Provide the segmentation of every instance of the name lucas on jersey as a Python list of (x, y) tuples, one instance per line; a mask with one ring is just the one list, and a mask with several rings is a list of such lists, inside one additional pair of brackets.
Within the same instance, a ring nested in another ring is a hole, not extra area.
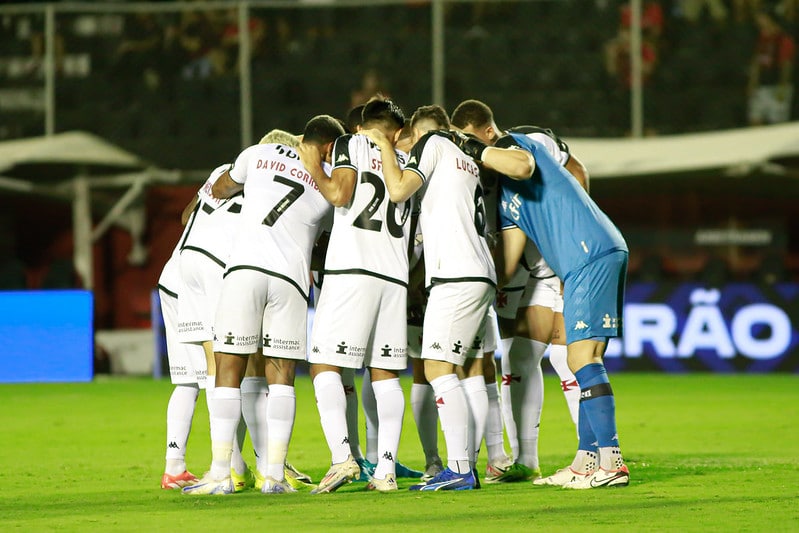
[(458, 158), (456, 161), (456, 168), (459, 170), (463, 170), (479, 178), (479, 170), (478, 166), (474, 163), (465, 159)]
[[(259, 159), (256, 164), (256, 169), (272, 170), (276, 172), (285, 172), (286, 168), (286, 164), (280, 161)], [(294, 178), (304, 182), (308, 184), (316, 190), (319, 190), (309, 173), (302, 169), (295, 167), (291, 167), (289, 171), (289, 175)]]

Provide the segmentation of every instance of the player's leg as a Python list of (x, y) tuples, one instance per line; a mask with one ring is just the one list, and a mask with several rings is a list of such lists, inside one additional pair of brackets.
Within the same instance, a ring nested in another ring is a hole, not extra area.
[(497, 330), (497, 317), (493, 305), (489, 310), (486, 328), (484, 351), (481, 361), (482, 373), (486, 388), (487, 406), (487, 412), (485, 426), (485, 441), (487, 457), (486, 476), (487, 481), (509, 467), (512, 463), (505, 450), (504, 442), (503, 419), (496, 376), (497, 372), (495, 357), (498, 339)]
[[(476, 488), (477, 480), (471, 466), (473, 456), (472, 445), (469, 439), (469, 429), (470, 413), (468, 401), (455, 370), (456, 366), (463, 366), (473, 346), (469, 344), (464, 345), (462, 339), (483, 338), (487, 311), (494, 297), (494, 288), (480, 283), (450, 283), (434, 285), (430, 292), (424, 320), (422, 356), (425, 362), (425, 377), (434, 390), (441, 425), (447, 448), (447, 468), (431, 480), (412, 486), (410, 490), (460, 490)], [(463, 309), (469, 309), (465, 315)]]
[(424, 362), (420, 357), (420, 352), (418, 357), (411, 357), (413, 379), (410, 402), (420, 442), (425, 458), (425, 468), (422, 480), (427, 481), (443, 470), (443, 466), (438, 447), (438, 411), (433, 389), (424, 376)]
[(530, 277), (530, 272), (521, 265), (505, 287), (497, 293), (495, 303), (500, 339), (501, 354), (500, 367), (502, 378), (499, 391), (501, 411), (512, 458), (517, 458), (519, 453), (517, 429), (513, 416), (511, 397), (511, 382), (513, 378), (510, 366), (510, 355), (515, 335), (524, 335), (526, 331), (526, 321), (517, 317), (517, 313), (521, 299)]
[(265, 357), (265, 373), (269, 388), (269, 401), (267, 406), (266, 417), (269, 430), (265, 478), (262, 493), (278, 494), (295, 491), (296, 479), (293, 475), (290, 480), (286, 476), (286, 459), (295, 421), (296, 409), (296, 392), (294, 387), (297, 361), (304, 361), (306, 352), (307, 318), (308, 303), (303, 294), (288, 282), (279, 278), (270, 278), (269, 291), (261, 329), (263, 336), (262, 352)]
[(258, 350), (262, 317), (268, 286), (267, 276), (254, 270), (241, 269), (228, 273), (223, 284), (213, 327), (218, 333), (215, 343), (216, 385), (209, 401), (209, 414), (211, 431), (212, 463), (209, 472), (199, 483), (183, 489), (184, 494), (228, 494), (233, 491), (231, 471), (237, 429), (241, 416), (241, 382), (245, 374), (248, 356)]
[(559, 377), (561, 387), (573, 422), (577, 431), (579, 408), (580, 390), (574, 375), (568, 367), (567, 356), (566, 338), (565, 334), (562, 301), (562, 296), (558, 307), (557, 303), (554, 312), (552, 341), (550, 345), (550, 353), (549, 357), (551, 365)]
[[(347, 401), (341, 376), (341, 368), (361, 368), (371, 328), (367, 319), (377, 307), (376, 296), (369, 293), (372, 286), (366, 276), (348, 275), (336, 275), (325, 277), (325, 287), (319, 297), (311, 336), (313, 345), (308, 358), (322, 430), (331, 454), (331, 467), (312, 493), (332, 492), (360, 475), (360, 468), (350, 452), (346, 410)], [(358, 321), (353, 317), (364, 317)]]
[(232, 494), (235, 490), (231, 474), (231, 462), (236, 439), (236, 432), (241, 416), (241, 398), (240, 383), (246, 369), (247, 355), (216, 352), (217, 373), (216, 380), (217, 385), (210, 406), (212, 410), (209, 414), (211, 430), (212, 458), (210, 471), (197, 483), (183, 488), (185, 494)]
[(269, 429), (266, 451), (265, 483), (261, 488), (263, 493), (282, 493), (295, 491), (293, 483), (286, 478), (286, 463), (288, 451), (296, 416), (296, 395), (294, 384), (296, 369), (296, 360), (273, 357), (266, 357), (265, 373), (269, 386), (269, 400), (266, 411), (267, 424)]
[(355, 369), (349, 368), (342, 368), (341, 376), (346, 398), (346, 415), (350, 452), (358, 463), (361, 468), (361, 474), (358, 481), (368, 481), (369, 477), (374, 470), (374, 464), (368, 463), (365, 459), (360, 444), (359, 410), (358, 395), (357, 388), (355, 384)]
[(472, 469), (476, 471), (476, 465), (485, 432), (486, 422), (488, 414), (488, 398), (482, 365), (482, 346), (480, 352), (480, 358), (468, 358), (463, 367), (463, 375), (461, 383), (469, 408), (469, 436), (472, 452), (471, 463)]
[[(568, 484), (569, 488), (590, 488), (606, 486), (623, 486), (629, 484), (629, 471), (624, 463), (619, 445), (615, 410), (615, 399), (602, 358), (606, 347), (607, 338), (621, 335), (621, 315), (627, 260), (627, 252), (615, 252), (585, 266), (567, 280), (564, 289), (564, 317), (567, 328), (569, 367), (574, 373), (581, 390), (580, 410), (578, 424), (580, 431), (580, 447), (583, 447), (584, 433), (588, 431), (588, 425), (595, 440), (599, 457), (599, 467), (592, 474)], [(571, 324), (575, 324), (575, 333), (572, 332)], [(579, 293), (581, 297), (575, 297), (575, 292)]]
[(525, 314), (529, 336), (515, 337), (510, 356), (510, 367), (512, 379), (510, 381), (511, 402), (514, 420), (516, 424), (519, 444), (519, 454), (515, 461), (532, 470), (534, 475), (540, 471), (538, 456), (538, 442), (540, 422), (544, 399), (543, 378), (541, 361), (551, 338), (552, 317), (553, 313), (551, 308), (543, 305), (532, 305), (519, 311)]
[(160, 289), (159, 293), (164, 320), (171, 380), (175, 386), (169, 400), (167, 408), (165, 468), (161, 481), (161, 488), (166, 489), (180, 488), (197, 481), (196, 476), (188, 471), (185, 458), (187, 441), (190, 433), (196, 402), (199, 392), (196, 375), (188, 370), (192, 368), (190, 360), (192, 350), (196, 350), (200, 347), (179, 343), (176, 338), (177, 312), (177, 296)]
[(397, 371), (371, 367), (370, 371), (373, 380), (372, 384), (378, 415), (378, 437), (375, 446), (378, 456), (372, 478), (366, 488), (384, 492), (397, 490), (396, 477), (396, 461), (404, 416), (405, 400)]
[(366, 450), (365, 459), (372, 465), (377, 464), (378, 458), (377, 446), (379, 421), (375, 395), (372, 384), (372, 373), (369, 367), (365, 367), (363, 375), (361, 393), (361, 401), (365, 418)]
[(374, 318), (370, 344), (367, 347), (364, 363), (368, 368), (378, 416), (377, 422), (376, 465), (373, 477), (367, 488), (384, 492), (397, 490), (396, 479), (396, 462), (405, 410), (405, 397), (400, 383), (399, 372), (407, 369), (407, 325), (406, 321), (407, 291), (404, 287), (388, 282), (378, 282), (382, 287), (378, 308)]
[(508, 469), (514, 463), (505, 450), (504, 437), (504, 426), (502, 409), (498, 384), (496, 378), (497, 371), (494, 351), (487, 351), (483, 354), (482, 363), (483, 375), (486, 387), (486, 392), (488, 403), (488, 410), (486, 419), (485, 440), (487, 456), (485, 479), (486, 483), (492, 483)]
[(267, 409), (269, 394), (265, 370), (265, 360), (260, 354), (253, 354), (248, 359), (245, 375), (241, 384), (242, 406), (242, 417), (250, 436), (256, 459), (256, 466), (254, 477), (251, 469), (246, 469), (241, 480), (235, 479), (239, 474), (234, 468), (233, 473), (234, 481), (238, 487), (239, 482), (243, 480), (244, 486), (255, 486), (258, 490), (262, 487), (266, 469), (267, 448), (268, 436)]

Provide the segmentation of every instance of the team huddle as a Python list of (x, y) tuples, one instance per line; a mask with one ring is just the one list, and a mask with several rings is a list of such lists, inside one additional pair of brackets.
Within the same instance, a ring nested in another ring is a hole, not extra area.
[[(488, 106), (474, 99), (462, 102), (449, 117), (440, 105), (421, 106), (407, 122), (403, 111), (390, 99), (379, 96), (352, 110), (346, 123), (328, 115), (313, 116), (299, 137), (275, 130), (212, 173), (183, 213), (184, 231), (159, 280), (173, 390), (167, 412), (167, 446), (162, 488), (182, 489), (184, 494), (230, 494), (252, 486), (268, 494), (295, 492), (305, 486), (313, 494), (332, 492), (353, 480), (366, 480), (369, 491), (397, 491), (397, 477), (417, 478), (410, 491), (475, 490), (481, 485), (476, 465), (483, 442), (487, 455), (485, 483), (520, 482), (580, 489), (628, 485), (630, 476), (619, 449), (614, 398), (602, 359), (609, 338), (619, 336), (628, 251), (621, 233), (588, 195), (588, 171), (551, 130), (527, 126), (500, 131)], [(559, 376), (579, 438), (573, 463), (544, 478), (538, 461), (538, 429), (543, 401), (541, 358), (550, 344), (550, 359)], [(287, 461), (296, 408), (294, 385), (297, 360), (309, 363), (322, 430), (331, 455), (331, 467), (316, 485)], [(206, 389), (213, 457), (209, 471), (200, 480), (186, 469), (185, 450), (195, 405), (200, 389)], [(399, 377), (411, 361), (413, 376), (410, 402), (425, 458), (425, 471), (414, 471), (397, 461), (406, 401)], [(360, 447), (354, 373), (364, 368), (362, 399), (366, 423), (366, 454)], [(254, 470), (244, 463), (240, 445), (248, 431), (257, 457)], [(502, 384), (497, 386), (495, 321), (499, 326), (502, 348)], [(316, 309), (310, 337), (306, 340), (308, 308), (313, 297)], [(438, 424), (445, 438), (446, 457), (439, 456)], [(503, 433), (510, 439), (511, 457), (506, 454)]]

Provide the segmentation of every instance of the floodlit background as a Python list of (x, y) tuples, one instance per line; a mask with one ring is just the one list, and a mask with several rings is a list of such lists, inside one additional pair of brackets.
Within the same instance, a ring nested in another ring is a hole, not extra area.
[(391, 96), (410, 115), (419, 104), (440, 103), (450, 112), (464, 99), (477, 97), (490, 105), (501, 128), (530, 123), (554, 129), (589, 167), (592, 195), (623, 231), (631, 248), (626, 338), (611, 345), (609, 366), (624, 369), (747, 371), (798, 371), (799, 211), (796, 207), (799, 133), (795, 100), (785, 121), (762, 125), (747, 115), (751, 64), (760, 31), (756, 6), (767, 7), (790, 39), (796, 34), (796, 1), (601, 0), (407, 1), (296, 1), (0, 3), (0, 203), (0, 288), (7, 290), (91, 289), (94, 299), (90, 319), (100, 341), (94, 353), (95, 371), (158, 373), (159, 326), (151, 297), (157, 278), (180, 233), (179, 214), (211, 169), (230, 160), (273, 127), (299, 132), (309, 117), (323, 112), (341, 117), (378, 91)]

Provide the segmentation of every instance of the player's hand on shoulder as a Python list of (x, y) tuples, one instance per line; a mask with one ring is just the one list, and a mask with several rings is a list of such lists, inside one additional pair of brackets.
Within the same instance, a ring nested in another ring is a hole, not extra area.
[(475, 136), (458, 131), (454, 131), (457, 140), (452, 141), (467, 155), (478, 161), (481, 161), (483, 152), (487, 147), (487, 145)]
[(306, 143), (300, 143), (296, 149), (303, 165), (309, 170), (321, 166), (322, 156), (317, 145)]
[(362, 129), (359, 133), (364, 135), (374, 142), (378, 147), (383, 148), (389, 146), (390, 148), (390, 143), (387, 138), (383, 132), (379, 130), (374, 128), (368, 129)]

